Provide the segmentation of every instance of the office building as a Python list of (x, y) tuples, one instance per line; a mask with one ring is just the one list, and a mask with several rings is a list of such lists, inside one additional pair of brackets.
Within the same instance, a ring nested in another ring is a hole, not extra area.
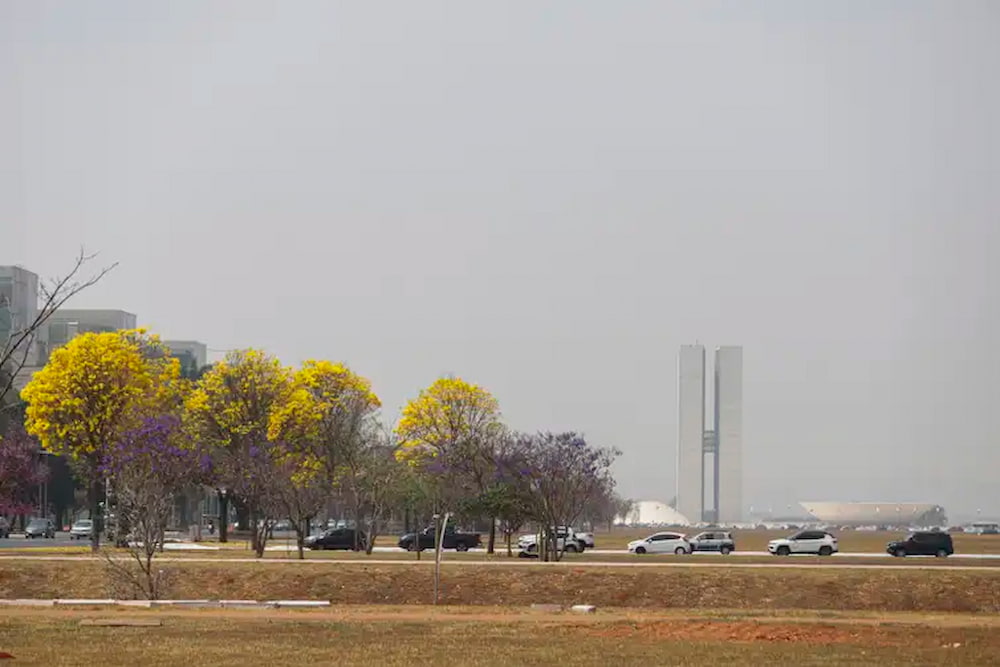
[(743, 426), (742, 411), (743, 393), (742, 348), (737, 346), (718, 347), (714, 357), (713, 416), (711, 428), (706, 428), (706, 355), (703, 345), (686, 345), (681, 347), (678, 359), (678, 425), (676, 509), (692, 521), (716, 522), (730, 525), (739, 523), (743, 518), (742, 491)]
[[(0, 350), (6, 350), (11, 338), (19, 335), (37, 318), (39, 311), (39, 279), (36, 274), (18, 266), (0, 266)], [(19, 365), (35, 366), (47, 357), (48, 348), (47, 333), (44, 327), (23, 343), (10, 357)]]
[(189, 377), (193, 376), (201, 369), (207, 365), (207, 346), (199, 341), (183, 340), (166, 340), (162, 343), (170, 349), (173, 356), (179, 360), (182, 374)]
[(78, 335), (84, 333), (95, 333), (112, 332), (125, 329), (135, 329), (137, 325), (137, 318), (135, 314), (120, 310), (98, 309), (60, 309), (53, 314), (47, 322), (49, 343), (52, 349), (62, 346)]

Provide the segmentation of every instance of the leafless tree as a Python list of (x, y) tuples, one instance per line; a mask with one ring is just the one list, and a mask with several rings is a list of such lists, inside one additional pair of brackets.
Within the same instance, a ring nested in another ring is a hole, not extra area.
[(28, 322), (13, 322), (8, 339), (0, 342), (0, 409), (4, 409), (7, 395), (13, 387), (19, 374), (27, 364), (35, 337), (56, 311), (63, 307), (67, 301), (98, 282), (117, 266), (117, 262), (92, 272), (88, 272), (89, 266), (96, 257), (96, 254), (88, 254), (81, 248), (71, 269), (63, 276), (41, 281), (39, 288), (40, 301), (36, 315)]

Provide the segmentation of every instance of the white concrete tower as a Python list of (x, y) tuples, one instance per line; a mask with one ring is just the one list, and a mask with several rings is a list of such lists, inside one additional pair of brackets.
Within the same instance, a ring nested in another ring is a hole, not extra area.
[(714, 366), (715, 384), (714, 426), (716, 441), (716, 496), (718, 500), (718, 522), (724, 525), (740, 523), (744, 517), (743, 498), (743, 352), (741, 346), (723, 346), (716, 349)]
[(705, 421), (706, 362), (704, 345), (683, 345), (678, 356), (678, 433), (676, 478), (676, 509), (692, 523), (701, 522), (704, 502), (703, 493), (703, 444)]

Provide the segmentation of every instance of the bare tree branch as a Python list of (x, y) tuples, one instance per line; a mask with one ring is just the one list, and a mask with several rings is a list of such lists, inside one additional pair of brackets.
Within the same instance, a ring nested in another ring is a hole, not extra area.
[(45, 325), (52, 315), (70, 299), (96, 284), (118, 265), (117, 262), (102, 268), (88, 275), (84, 275), (86, 266), (97, 257), (97, 253), (88, 255), (82, 247), (70, 271), (63, 276), (51, 279), (39, 285), (40, 303), (35, 317), (21, 328), (10, 332), (9, 339), (0, 344), (0, 409), (4, 409), (6, 396), (14, 385), (16, 379), (27, 363), (32, 343), (38, 331)]

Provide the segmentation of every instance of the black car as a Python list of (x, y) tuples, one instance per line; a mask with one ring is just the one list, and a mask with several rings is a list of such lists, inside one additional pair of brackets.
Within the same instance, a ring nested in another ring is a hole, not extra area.
[(306, 539), (306, 545), (311, 549), (317, 550), (321, 549), (326, 550), (342, 549), (347, 550), (364, 550), (367, 545), (367, 537), (363, 532), (348, 528), (339, 528), (325, 531), (321, 534), (312, 536)]
[[(464, 551), (481, 546), (481, 536), (477, 533), (466, 533), (455, 530), (452, 526), (447, 526), (442, 538), (442, 548)], [(399, 548), (410, 551), (436, 549), (436, 529), (432, 526), (417, 533), (407, 533), (400, 537), (398, 544)]]
[(953, 542), (951, 535), (945, 532), (932, 531), (922, 532), (911, 532), (904, 540), (888, 542), (886, 552), (897, 557), (903, 557), (911, 555), (930, 555), (938, 557), (945, 557), (954, 554)]

